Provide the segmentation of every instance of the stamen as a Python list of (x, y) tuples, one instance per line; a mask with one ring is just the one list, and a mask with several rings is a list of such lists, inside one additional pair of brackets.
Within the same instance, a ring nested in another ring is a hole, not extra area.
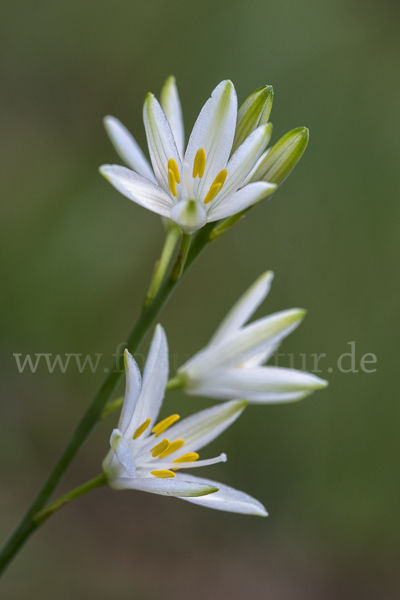
[(136, 440), (147, 428), (150, 424), (151, 420), (152, 419), (148, 418), (137, 428), (133, 436), (133, 440)]
[(179, 449), (184, 445), (185, 441), (184, 439), (178, 439), (170, 444), (167, 448), (167, 449), (162, 452), (159, 456), (160, 459), (174, 452)]
[(169, 169), (168, 172), (168, 180), (169, 188), (172, 194), (176, 197), (177, 195), (176, 183), (175, 179), (175, 175), (172, 169)]
[(175, 160), (176, 159), (171, 158), (168, 162), (168, 170), (172, 170), (174, 174), (175, 179), (178, 184), (180, 184), (180, 176), (178, 166)]
[(206, 156), (204, 148), (200, 148), (197, 152), (194, 161), (192, 175), (194, 179), (198, 175), (200, 179), (203, 177), (205, 169), (206, 160)]
[(168, 439), (164, 439), (158, 444), (149, 451), (151, 452), (153, 457), (157, 457), (158, 456), (163, 452), (170, 446), (170, 442)]
[(199, 457), (199, 454), (195, 452), (189, 452), (176, 459), (172, 461), (173, 463), (192, 462), (197, 461)]
[(180, 417), (177, 413), (168, 417), (160, 422), (155, 426), (153, 428), (151, 432), (155, 434), (155, 437), (157, 437), (174, 423), (180, 419)]
[(212, 185), (204, 200), (204, 204), (206, 204), (210, 202), (215, 199), (215, 198), (221, 189), (222, 188), (222, 184), (221, 183), (217, 183)]
[(213, 185), (218, 184), (216, 183), (221, 183), (221, 186), (223, 186), (225, 182), (227, 175), (227, 169), (222, 169), (218, 174), (215, 179), (213, 183)]
[(226, 169), (222, 169), (215, 178), (211, 186), (209, 191), (204, 200), (205, 205), (206, 204), (212, 201), (217, 195), (221, 189), (225, 182), (228, 173)]
[(169, 470), (153, 470), (155, 471), (151, 471), (151, 474), (156, 477), (159, 478), (171, 478), (175, 477), (175, 473), (173, 471)]

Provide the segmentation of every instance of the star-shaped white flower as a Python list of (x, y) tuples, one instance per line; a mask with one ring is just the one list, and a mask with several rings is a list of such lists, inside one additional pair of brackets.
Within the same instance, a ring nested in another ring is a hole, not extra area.
[(133, 170), (117, 165), (103, 165), (99, 170), (118, 191), (134, 202), (176, 222), (186, 234), (191, 234), (206, 223), (229, 217), (258, 202), (276, 189), (277, 184), (259, 181), (246, 184), (246, 179), (267, 147), (271, 134), (271, 124), (264, 123), (254, 129), (231, 155), (237, 121), (237, 99), (235, 89), (231, 81), (223, 81), (215, 89), (201, 111), (193, 129), (184, 153), (184, 130), (180, 102), (174, 79), (170, 78), (164, 86), (160, 105), (154, 95), (148, 94), (144, 104), (143, 115), (152, 168), (132, 136), (115, 117), (106, 117), (105, 122), (108, 133), (118, 153)]
[(253, 284), (234, 306), (223, 321), (207, 346), (193, 357), (180, 368), (176, 377), (171, 382), (171, 387), (180, 387), (189, 394), (224, 399), (243, 397), (250, 402), (264, 403), (273, 402), (288, 402), (298, 400), (327, 385), (326, 381), (312, 374), (288, 368), (263, 366), (274, 353), (284, 338), (288, 335), (299, 325), (305, 314), (303, 309), (291, 309), (273, 314), (245, 325), (268, 294), (273, 277), (272, 272), (266, 272)]
[(163, 495), (180, 497), (198, 504), (225, 511), (266, 516), (267, 512), (260, 502), (246, 494), (214, 481), (184, 474), (179, 470), (204, 466), (226, 461), (226, 454), (200, 461), (198, 451), (217, 437), (239, 417), (248, 402), (241, 400), (236, 400), (204, 410), (180, 421), (179, 416), (174, 414), (157, 423), (157, 418), (163, 401), (168, 375), (168, 348), (165, 334), (161, 326), (157, 326), (142, 378), (136, 363), (130, 353), (125, 350), (126, 390), (124, 402), (118, 426), (112, 433), (110, 441), (111, 448), (103, 463), (103, 469), (110, 486), (115, 489), (134, 489)]

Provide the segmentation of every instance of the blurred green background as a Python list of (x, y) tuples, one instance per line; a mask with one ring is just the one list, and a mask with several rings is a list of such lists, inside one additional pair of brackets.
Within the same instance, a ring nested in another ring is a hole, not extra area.
[[(275, 89), (273, 142), (294, 126), (310, 127), (310, 145), (298, 168), (267, 204), (252, 212), (200, 258), (160, 318), (168, 334), (173, 364), (180, 364), (207, 341), (233, 302), (268, 267), (277, 273), (270, 296), (257, 315), (298, 305), (309, 309), (305, 323), (284, 343), (283, 353), (327, 353), (320, 366), (331, 387), (297, 404), (249, 407), (239, 421), (206, 451), (209, 456), (226, 450), (230, 462), (210, 468), (207, 474), (259, 498), (271, 512), (268, 519), (231, 515), (148, 494), (102, 489), (62, 510), (31, 539), (0, 582), (6, 600), (39, 599), (78, 600), (191, 598), (301, 600), (366, 599), (389, 600), (400, 597), (399, 558), (399, 468), (398, 331), (400, 222), (399, 189), (399, 49), (399, 4), (391, 1), (323, 0), (177, 1), (3, 0), (0, 25), (1, 283), (0, 536), (7, 536), (64, 446), (104, 376), (101, 370), (79, 374), (78, 369), (18, 373), (13, 353), (103, 353), (102, 367), (110, 364), (117, 345), (124, 341), (137, 315), (164, 237), (160, 219), (119, 195), (96, 171), (101, 163), (120, 162), (103, 131), (102, 117), (109, 113), (121, 119), (144, 145), (141, 105), (148, 90), (158, 93), (168, 74), (177, 76), (187, 133), (215, 84), (228, 77), (235, 83), (240, 102), (257, 87), (271, 83)], [(87, 442), (58, 492), (97, 474), (107, 449), (112, 417)], [(211, 403), (173, 393), (166, 400), (164, 411), (188, 414)], [(335, 362), (355, 340), (358, 373), (340, 373)], [(377, 355), (376, 373), (360, 371), (359, 360), (366, 352)]]

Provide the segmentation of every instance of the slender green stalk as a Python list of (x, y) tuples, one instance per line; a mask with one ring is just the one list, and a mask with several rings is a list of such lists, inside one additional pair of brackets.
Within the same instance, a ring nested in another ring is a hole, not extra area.
[(156, 264), (155, 268), (148, 292), (147, 293), (144, 304), (145, 307), (149, 305), (157, 294), (160, 288), (174, 252), (177, 242), (182, 234), (178, 227), (175, 226), (168, 229), (163, 248), (160, 259)]
[[(38, 526), (34, 519), (36, 514), (42, 510), (68, 467), (83, 443), (100, 419), (103, 411), (121, 375), (118, 366), (122, 357), (122, 351), (116, 358), (113, 366), (100, 389), (86, 412), (67, 446), (63, 452), (19, 524), (0, 551), (0, 573), (4, 570), (11, 560)], [(150, 305), (144, 308), (128, 339), (127, 348), (132, 353), (136, 352), (152, 325), (180, 282), (182, 278), (175, 279), (171, 276), (164, 284)], [(196, 237), (187, 258), (183, 273), (188, 270), (210, 240), (210, 234), (214, 224), (209, 224), (202, 228)]]
[(178, 257), (171, 274), (171, 280), (177, 281), (182, 275), (188, 255), (192, 239), (192, 235), (184, 234), (182, 240), (180, 251)]
[(42, 524), (46, 520), (53, 514), (68, 503), (85, 494), (103, 485), (107, 484), (107, 479), (104, 473), (103, 473), (98, 476), (75, 488), (55, 501), (42, 511), (36, 514), (33, 518), (33, 522), (38, 526)]

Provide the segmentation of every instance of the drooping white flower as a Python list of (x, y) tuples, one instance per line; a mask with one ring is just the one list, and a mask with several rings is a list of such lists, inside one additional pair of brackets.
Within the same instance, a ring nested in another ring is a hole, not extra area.
[(110, 486), (115, 489), (134, 489), (163, 495), (180, 497), (211, 508), (234, 512), (266, 516), (267, 512), (261, 503), (244, 493), (210, 480), (184, 474), (179, 470), (204, 466), (226, 461), (226, 455), (222, 454), (215, 458), (200, 460), (198, 451), (217, 437), (239, 417), (248, 402), (241, 400), (236, 400), (204, 410), (180, 421), (178, 415), (174, 414), (157, 423), (157, 418), (163, 401), (168, 375), (168, 350), (166, 336), (161, 326), (157, 326), (142, 378), (136, 363), (130, 353), (125, 350), (126, 394), (117, 429), (113, 430), (110, 441), (111, 448), (103, 463), (103, 469)]
[(178, 369), (177, 377), (170, 382), (190, 394), (223, 399), (242, 397), (255, 403), (286, 402), (298, 400), (327, 385), (327, 382), (312, 374), (289, 368), (263, 366), (274, 353), (284, 338), (288, 335), (299, 325), (305, 314), (305, 310), (297, 309), (287, 310), (270, 315), (245, 325), (268, 294), (273, 277), (272, 272), (266, 272), (252, 285), (233, 307), (221, 324), (207, 346)]
[(184, 130), (181, 107), (174, 78), (170, 78), (162, 90), (161, 105), (152, 94), (148, 94), (144, 104), (143, 115), (152, 168), (148, 162), (133, 137), (115, 117), (106, 117), (105, 126), (117, 151), (132, 170), (116, 165), (103, 165), (99, 170), (115, 188), (132, 201), (176, 222), (186, 234), (192, 233), (207, 223), (231, 216), (258, 202), (276, 189), (277, 185), (262, 180), (245, 184), (246, 179), (267, 147), (273, 129), (269, 123), (264, 123), (254, 129), (231, 155), (238, 115), (236, 94), (232, 81), (224, 81), (219, 84), (203, 107), (193, 129), (184, 153)]

